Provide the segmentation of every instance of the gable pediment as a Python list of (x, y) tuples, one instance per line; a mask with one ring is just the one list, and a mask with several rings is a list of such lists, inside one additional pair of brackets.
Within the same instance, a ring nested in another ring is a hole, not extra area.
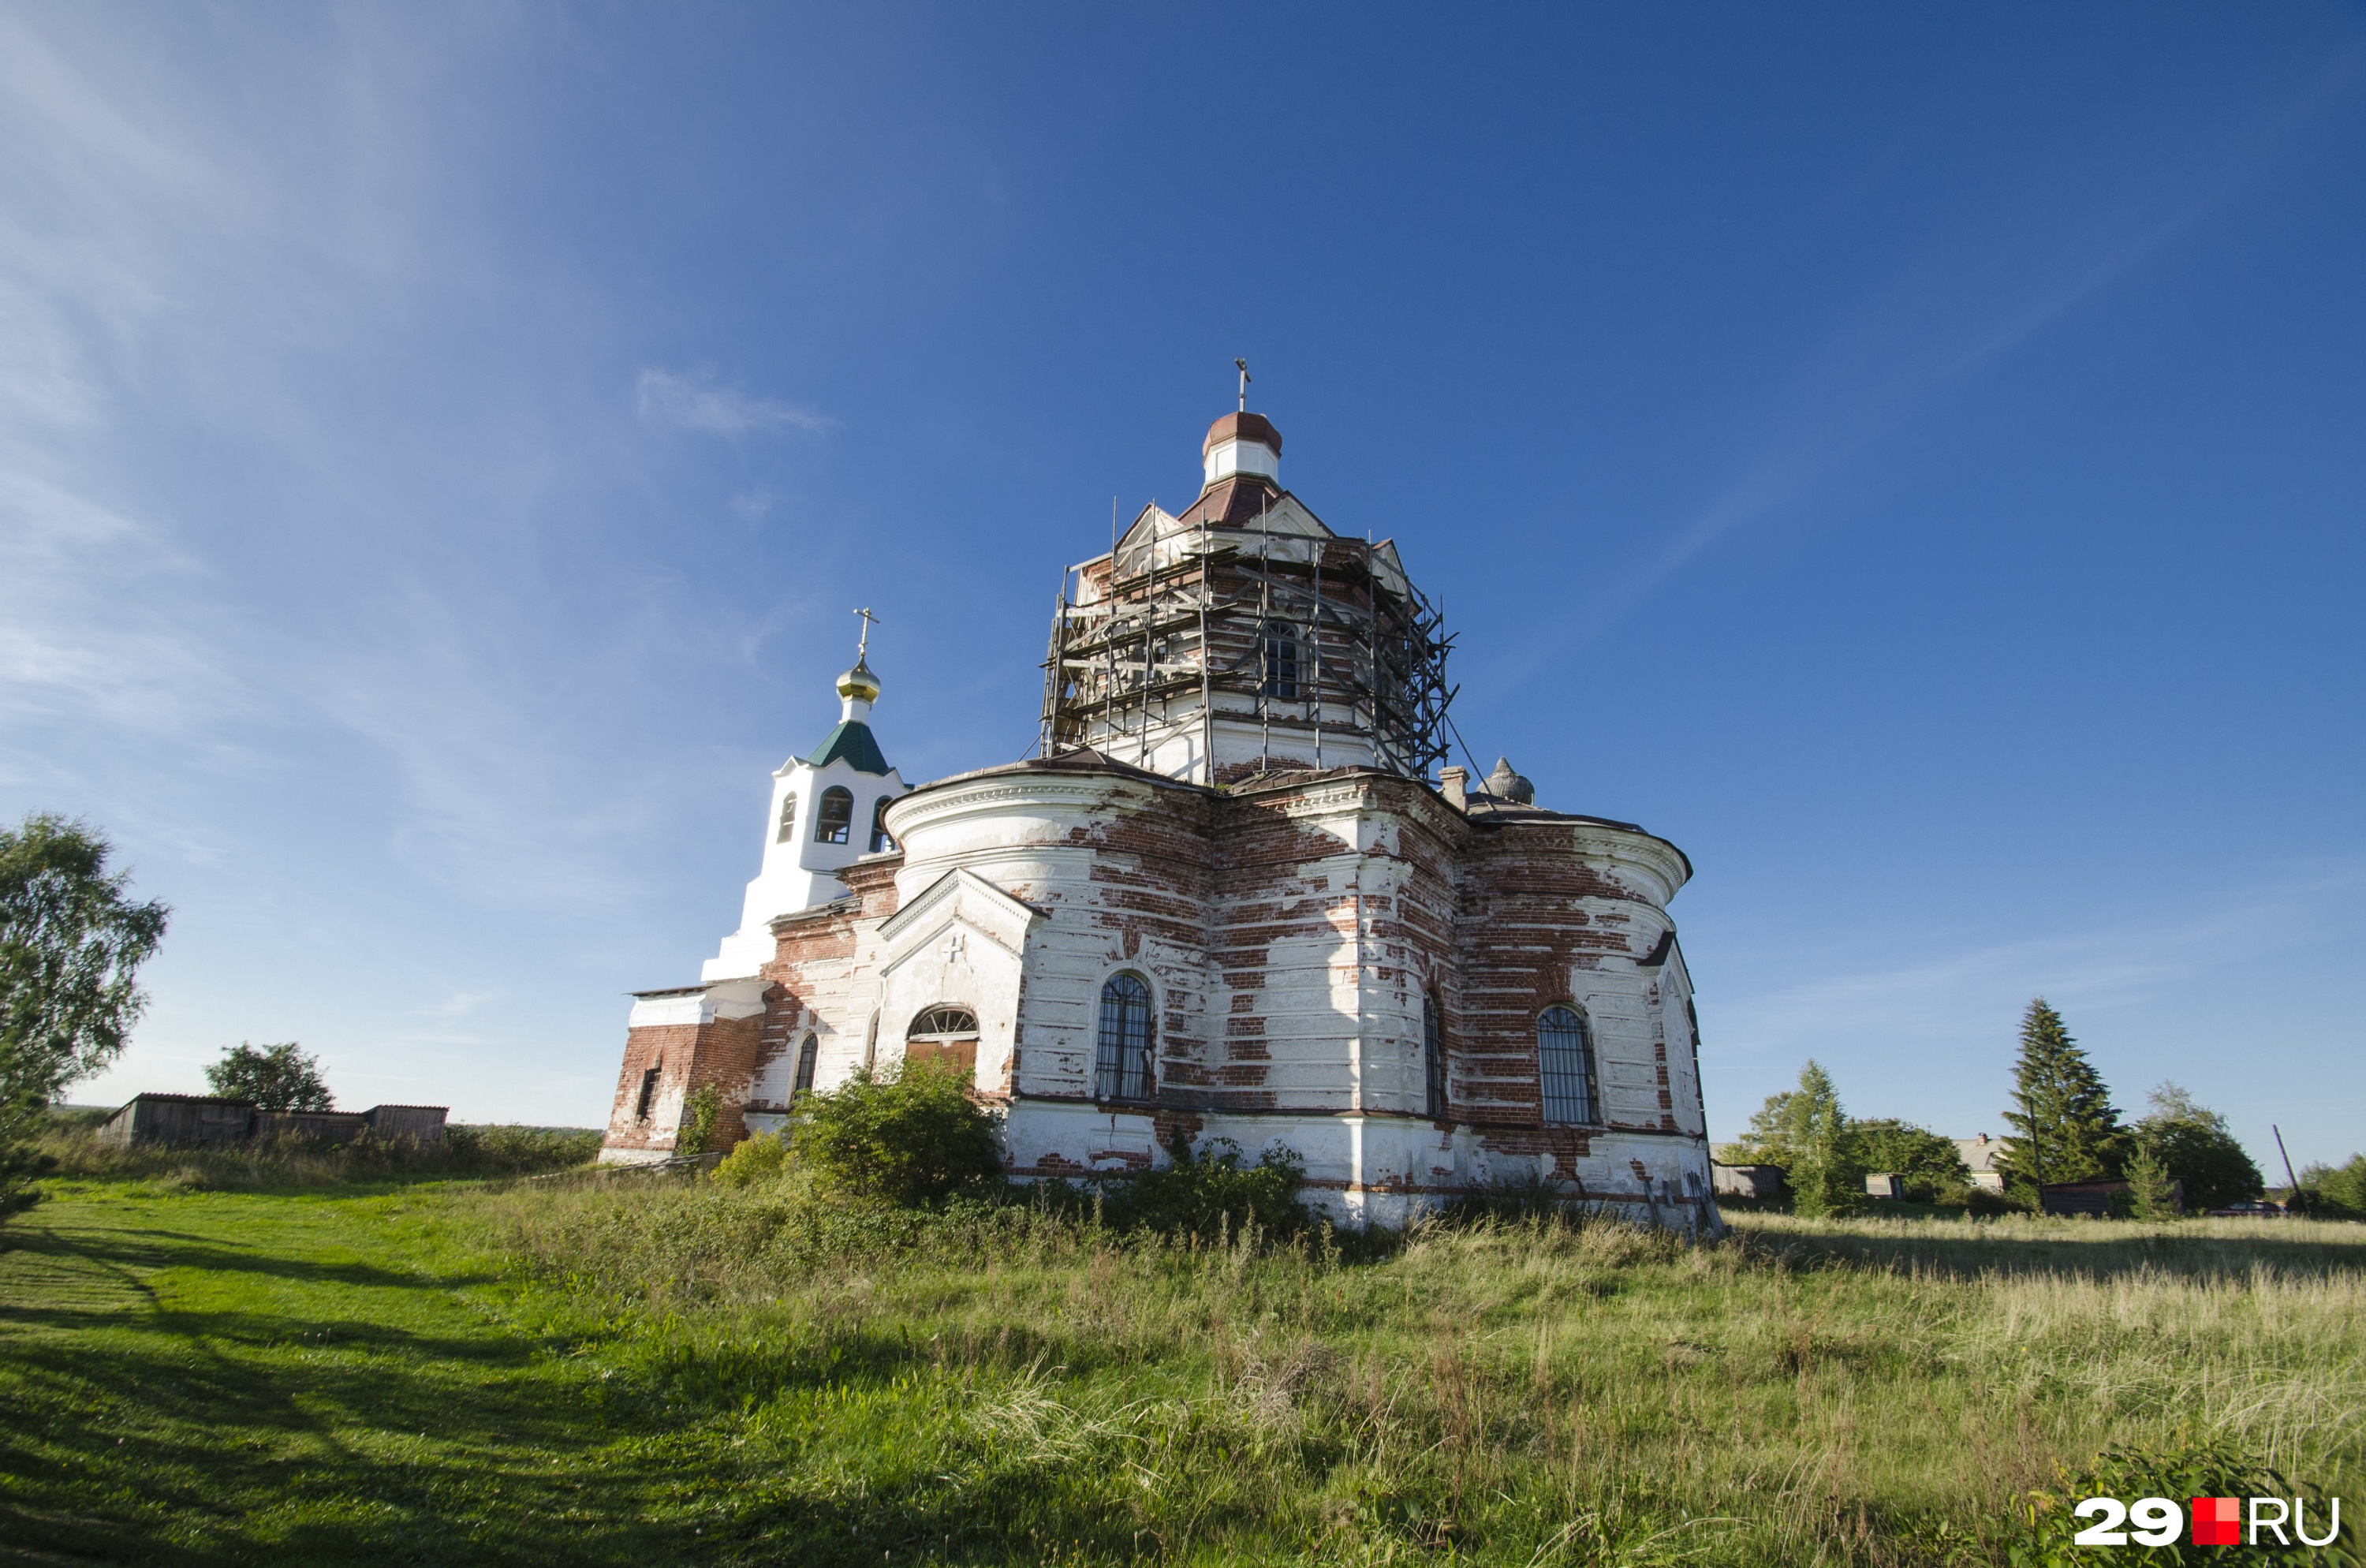
[(1045, 916), (973, 871), (959, 867), (940, 877), (881, 924), (878, 936), (884, 951), (884, 971), (891, 973), (917, 955), (934, 952), (941, 938), (956, 926), (972, 932), (1017, 959), (1023, 956), (1028, 931)]

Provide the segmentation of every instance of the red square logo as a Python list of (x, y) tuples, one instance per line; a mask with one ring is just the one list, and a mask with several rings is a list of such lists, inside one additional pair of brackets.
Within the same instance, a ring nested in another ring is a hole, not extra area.
[(2229, 1497), (2196, 1497), (2191, 1499), (2191, 1543), (2198, 1545), (2239, 1545), (2239, 1500)]

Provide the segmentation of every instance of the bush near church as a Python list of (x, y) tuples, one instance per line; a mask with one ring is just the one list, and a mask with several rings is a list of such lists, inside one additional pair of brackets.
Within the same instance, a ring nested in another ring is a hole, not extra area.
[(941, 1201), (958, 1193), (989, 1189), (1003, 1179), (995, 1117), (968, 1097), (966, 1071), (952, 1060), (906, 1062), (900, 1070), (883, 1077), (862, 1068), (838, 1089), (800, 1098), (801, 1118), (790, 1140), (789, 1157), (825, 1187), (853, 1195), (908, 1205)]

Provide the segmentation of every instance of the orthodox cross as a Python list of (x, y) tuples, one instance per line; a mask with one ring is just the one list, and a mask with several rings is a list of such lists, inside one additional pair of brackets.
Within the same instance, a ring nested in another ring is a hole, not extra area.
[(1245, 359), (1236, 357), (1234, 362), (1239, 373), (1239, 393), (1238, 411), (1245, 412), (1246, 391), (1252, 378), (1248, 373)]
[(863, 621), (858, 656), (858, 664), (866, 661), (868, 637), (874, 625), (878, 623), (878, 619), (867, 606), (854, 611)]

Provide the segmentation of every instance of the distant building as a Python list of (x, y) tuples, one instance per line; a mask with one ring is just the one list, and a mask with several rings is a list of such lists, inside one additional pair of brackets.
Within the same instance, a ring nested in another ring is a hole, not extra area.
[(1973, 1138), (1955, 1140), (1974, 1187), (2001, 1193), (2006, 1186), (2003, 1176), (1994, 1166), (2002, 1144), (1984, 1133)]
[(1784, 1191), (1786, 1173), (1781, 1166), (1760, 1163), (1729, 1164), (1718, 1161), (1712, 1163), (1712, 1189), (1717, 1196), (1771, 1201), (1779, 1199)]
[[(822, 748), (776, 773), (761, 874), (749, 886), (741, 923), (695, 985), (637, 993), (603, 1160), (634, 1164), (669, 1158), (701, 1088), (721, 1092), (720, 1144), (784, 1124), (799, 1095), (925, 1055), (959, 1062), (981, 1100), (1003, 1108), (1008, 1168), (1014, 1178), (1121, 1177), (1166, 1164), (1173, 1140), (1232, 1139), (1251, 1156), (1279, 1142), (1305, 1159), (1308, 1198), (1345, 1224), (1400, 1224), (1455, 1195), (1532, 1180), (1672, 1225), (1715, 1224), (1691, 983), (1666, 906), (1693, 873), (1677, 847), (1631, 823), (1538, 807), (1533, 785), (1502, 760), (1484, 781), (1444, 763), (1447, 636), (1392, 544), (1336, 533), (1279, 482), (1280, 434), (1245, 407), (1217, 421), (1203, 444), (1203, 489), (1178, 514), (1145, 507), (1109, 551), (1065, 570), (1050, 635), (1037, 755), (909, 789), (886, 763), (866, 721), (880, 687), (863, 654), (839, 682), (842, 718)], [(1572, 711), (1570, 720), (1648, 738), (1648, 698), (1636, 713)]]
[(442, 1144), (448, 1108), (381, 1104), (361, 1112), (265, 1110), (249, 1101), (174, 1094), (141, 1094), (116, 1111), (94, 1134), (98, 1142), (124, 1147), (138, 1144), (234, 1145), (290, 1135), (337, 1143), (349, 1142), (366, 1132), (383, 1139), (408, 1137), (422, 1145)]
[(1898, 1173), (1883, 1172), (1866, 1174), (1864, 1183), (1866, 1195), (1878, 1200), (1899, 1201), (1905, 1199), (1905, 1177)]

